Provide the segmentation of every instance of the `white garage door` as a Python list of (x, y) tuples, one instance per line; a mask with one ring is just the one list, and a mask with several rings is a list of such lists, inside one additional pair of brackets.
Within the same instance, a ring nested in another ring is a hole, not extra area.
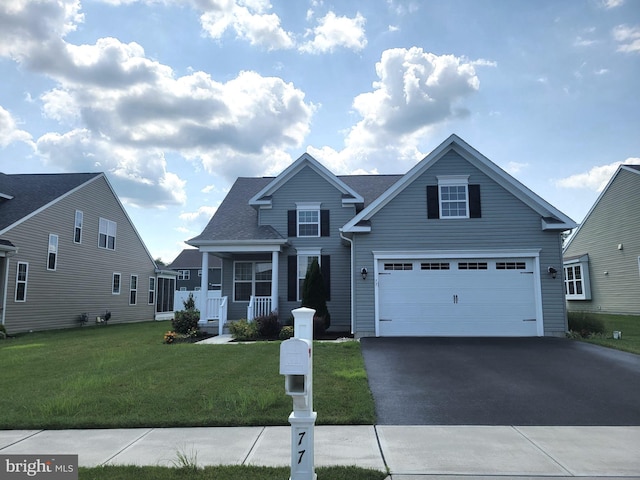
[(379, 336), (537, 336), (537, 330), (533, 262), (532, 258), (500, 259), (460, 259), (378, 260), (378, 316)]

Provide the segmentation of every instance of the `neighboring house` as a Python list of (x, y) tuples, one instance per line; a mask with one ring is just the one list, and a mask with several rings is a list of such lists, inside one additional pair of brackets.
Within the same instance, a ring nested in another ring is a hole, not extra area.
[[(176, 283), (176, 289), (180, 291), (196, 291), (201, 289), (201, 276), (202, 272), (201, 268), (202, 260), (200, 252), (196, 249), (185, 249), (166, 267), (177, 272)], [(208, 290), (221, 290), (222, 263), (220, 258), (210, 255), (209, 259)]]
[(640, 165), (621, 165), (617, 170), (588, 213), (580, 226), (567, 243), (564, 252), (564, 273), (565, 291), (568, 311), (602, 312), (640, 315)]
[[(204, 273), (210, 253), (220, 257), (223, 264), (222, 293), (229, 319), (247, 318), (260, 311), (278, 310), (283, 321), (300, 305), (301, 286), (309, 263), (317, 258), (330, 294), (331, 330), (349, 330), (357, 336), (562, 336), (566, 331), (566, 313), (562, 277), (549, 273), (562, 267), (561, 233), (577, 226), (573, 221), (487, 159), (454, 134), (404, 175), (364, 175), (336, 176), (306, 153), (275, 178), (238, 178), (202, 234), (187, 242), (200, 249)], [(211, 304), (200, 305), (203, 319), (217, 318)]]
[(78, 326), (80, 314), (87, 313), (90, 323), (111, 311), (110, 323), (117, 323), (169, 318), (173, 317), (173, 297), (175, 289), (175, 272), (159, 270), (104, 174), (100, 173), (56, 174), (20, 174), (8, 175), (0, 173), (0, 279), (0, 292), (2, 300), (2, 322), (10, 333)]

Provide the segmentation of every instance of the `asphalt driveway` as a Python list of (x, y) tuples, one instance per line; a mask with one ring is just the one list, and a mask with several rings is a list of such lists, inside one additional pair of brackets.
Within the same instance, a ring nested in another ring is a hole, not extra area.
[(361, 343), (370, 386), (375, 402), (379, 425), (483, 425), (554, 426), (609, 425), (613, 426), (640, 425), (640, 356), (570, 340), (555, 338), (362, 338)]

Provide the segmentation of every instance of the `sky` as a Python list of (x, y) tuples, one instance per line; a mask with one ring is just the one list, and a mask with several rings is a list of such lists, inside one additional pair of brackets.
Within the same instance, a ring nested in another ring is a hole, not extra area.
[(306, 151), (336, 174), (405, 173), (453, 132), (575, 221), (580, 223), (620, 163), (640, 163), (640, 0), (335, 0), (1, 0), (0, 5), (0, 173), (105, 172), (152, 256), (168, 263), (203, 229), (238, 176), (276, 176)]

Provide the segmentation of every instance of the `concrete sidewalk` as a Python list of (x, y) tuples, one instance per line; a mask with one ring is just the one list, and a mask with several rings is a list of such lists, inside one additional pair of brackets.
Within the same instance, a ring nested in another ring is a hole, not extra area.
[[(317, 426), (315, 430), (315, 466), (352, 465), (384, 471), (388, 468), (393, 480), (416, 480), (422, 476), (473, 477), (556, 477), (620, 477), (640, 479), (640, 427), (536, 427), (484, 426)], [(0, 431), (0, 454), (78, 454), (80, 466), (119, 465), (125, 464), (173, 466), (178, 464), (178, 453), (202, 465), (239, 465), (290, 466), (290, 427), (204, 427), (199, 428), (170, 428), (71, 430), (17, 430)]]

